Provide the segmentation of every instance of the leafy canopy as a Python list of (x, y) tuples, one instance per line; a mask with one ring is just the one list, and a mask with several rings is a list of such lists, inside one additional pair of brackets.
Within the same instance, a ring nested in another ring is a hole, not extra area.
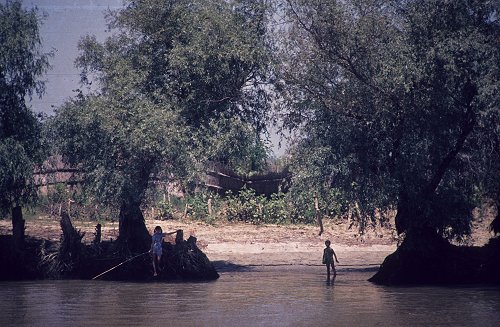
[[(93, 193), (111, 201), (130, 199), (140, 203), (150, 180), (155, 176), (165, 180), (180, 179), (191, 181), (205, 160), (222, 158), (228, 162), (237, 162), (248, 150), (235, 151), (227, 136), (243, 130), (246, 135), (259, 135), (264, 126), (263, 121), (269, 103), (263, 84), (267, 78), (267, 51), (264, 37), (265, 9), (259, 1), (226, 1), (146, 0), (127, 2), (124, 9), (109, 13), (109, 26), (117, 32), (103, 43), (98, 43), (94, 37), (83, 38), (80, 43), (81, 54), (76, 61), (82, 69), (82, 82), (98, 83), (98, 92), (88, 95), (81, 95), (58, 110), (55, 124), (61, 143), (61, 151), (72, 164), (81, 166), (88, 176), (87, 180)], [(211, 151), (205, 151), (201, 146), (209, 143), (220, 132), (219, 144), (210, 143)], [(252, 147), (259, 142), (249, 142), (247, 146)], [(213, 123), (219, 119), (225, 123)]]
[(4, 4), (0, 4), (0, 211), (7, 212), (13, 207), (31, 203), (36, 199), (36, 190), (34, 186), (33, 173), (34, 165), (42, 162), (44, 154), (41, 138), (41, 129), (40, 122), (31, 110), (27, 107), (25, 99), (35, 94), (42, 95), (44, 90), (44, 83), (40, 78), (49, 67), (48, 60), (52, 53), (42, 53), (39, 31), (40, 22), (36, 9), (29, 10), (23, 9), (20, 1), (8, 1)]
[(355, 206), (364, 221), (379, 211), (398, 207), (397, 228), (401, 232), (428, 226), (450, 237), (467, 234), (472, 210), (478, 197), (489, 196), (498, 197), (499, 141), (498, 117), (499, 7), (495, 2), (467, 0), (448, 1), (426, 0), (403, 1), (395, 0), (308, 1), (286, 0), (284, 6), (289, 23), (284, 30), (286, 37), (280, 45), (284, 59), (280, 77), (287, 127), (300, 129), (302, 138), (295, 148), (295, 185), (314, 185), (321, 189), (341, 189), (342, 200)]

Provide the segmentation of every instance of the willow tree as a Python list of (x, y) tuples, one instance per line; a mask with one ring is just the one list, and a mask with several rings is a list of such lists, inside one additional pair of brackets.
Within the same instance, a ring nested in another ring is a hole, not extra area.
[(41, 138), (41, 123), (31, 109), (27, 105), (26, 100), (36, 94), (42, 96), (44, 89), (44, 83), (40, 79), (49, 67), (48, 60), (50, 53), (43, 53), (39, 29), (40, 22), (36, 9), (28, 10), (23, 8), (20, 1), (8, 1), (4, 4), (0, 4), (0, 214), (2, 215), (10, 211), (12, 215), (14, 236), (17, 243), (22, 243), (24, 235), (24, 223), (21, 206), (32, 204), (36, 198), (36, 189), (33, 177), (34, 166), (41, 163), (44, 155)]
[[(85, 37), (80, 43), (81, 54), (76, 62), (82, 70), (82, 82), (98, 83), (98, 91), (88, 95), (80, 95), (57, 111), (55, 126), (59, 136), (61, 153), (68, 162), (81, 168), (85, 175), (85, 186), (103, 201), (120, 203), (120, 235), (118, 240), (134, 251), (148, 247), (148, 235), (140, 207), (152, 178), (188, 179), (204, 160), (211, 159), (199, 145), (212, 144), (214, 129), (225, 134), (224, 124), (213, 124), (220, 118), (229, 121), (234, 118), (243, 123), (241, 131), (249, 127), (258, 135), (263, 127), (262, 118), (269, 104), (262, 83), (266, 80), (267, 54), (265, 40), (261, 37), (265, 30), (265, 7), (261, 3), (253, 1), (226, 1), (148, 0), (127, 2), (123, 9), (109, 13), (109, 27), (116, 32), (103, 43), (97, 42), (94, 37)], [(212, 157), (220, 157), (224, 150), (213, 146)]]
[(355, 206), (362, 224), (388, 209), (397, 209), (396, 226), (398, 232), (407, 234), (436, 233), (450, 238), (463, 236), (470, 232), (471, 211), (479, 199), (490, 198), (499, 203), (499, 70), (499, 2), (467, 0), (448, 1), (426, 0), (354, 0), (348, 1), (304, 0), (285, 0), (284, 5), (287, 20), (281, 44), (284, 59), (281, 73), (286, 125), (301, 130), (302, 138), (296, 148), (295, 182), (311, 181), (324, 188), (338, 190), (344, 201)]

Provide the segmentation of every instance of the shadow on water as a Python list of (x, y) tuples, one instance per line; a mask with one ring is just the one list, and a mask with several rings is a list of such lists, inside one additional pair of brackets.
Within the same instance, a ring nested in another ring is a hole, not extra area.
[(251, 266), (236, 264), (229, 261), (220, 260), (218, 261), (212, 261), (212, 263), (217, 271), (221, 273), (233, 272), (252, 271), (253, 269)]

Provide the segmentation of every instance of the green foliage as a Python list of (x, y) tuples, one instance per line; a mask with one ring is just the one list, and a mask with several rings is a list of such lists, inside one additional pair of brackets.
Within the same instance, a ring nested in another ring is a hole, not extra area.
[(57, 205), (62, 203), (66, 203), (70, 198), (70, 194), (69, 193), (66, 185), (64, 184), (56, 184), (55, 186), (48, 189), (47, 194), (47, 198), (49, 205)]
[[(34, 92), (39, 95), (43, 94), (44, 88), (44, 82), (38, 79), (43, 74), (49, 66), (48, 57), (52, 54), (45, 54), (41, 52), (41, 41), (39, 33), (39, 20), (36, 9), (28, 10), (23, 9), (20, 1), (12, 1), (8, 0), (5, 4), (0, 4), (0, 38), (2, 46), (0, 48), (0, 82), (2, 101), (2, 105), (4, 105), (3, 101), (11, 100), (11, 105), (24, 105), (24, 97), (33, 95)], [(9, 128), (5, 124), (3, 128)]]
[(192, 218), (200, 220), (210, 221), (211, 217), (209, 217), (208, 204), (208, 193), (200, 192), (195, 195), (188, 197), (187, 202), (189, 210), (188, 213)]
[(264, 199), (262, 206), (262, 211), (263, 221), (269, 223), (283, 224), (291, 221), (289, 213), (290, 211), (288, 207), (286, 198), (283, 193), (278, 193), (270, 195), (272, 196), (268, 199)]
[(262, 142), (255, 129), (237, 117), (231, 117), (227, 118), (222, 115), (210, 120), (207, 126), (198, 129), (197, 138), (200, 142), (197, 148), (202, 149), (200, 156), (205, 160), (221, 163), (228, 167), (232, 167), (234, 171), (240, 174), (246, 174), (257, 171), (263, 171), (265, 167), (265, 160), (267, 157), (268, 147)]
[(158, 205), (159, 214), (159, 218), (162, 219), (173, 219), (174, 208), (173, 208), (172, 204), (171, 204), (166, 201), (161, 201)]
[(376, 211), (399, 207), (401, 214), (397, 223), (399, 232), (429, 227), (448, 237), (457, 237), (470, 231), (471, 210), (477, 197), (474, 191), (480, 189), (481, 195), (498, 198), (499, 143), (498, 116), (498, 64), (500, 57), (498, 43), (498, 3), (472, 0), (445, 1), (429, 0), (401, 1), (395, 0), (379, 1), (363, 0), (359, 1), (287, 0), (284, 6), (288, 22), (279, 41), (283, 62), (279, 77), (286, 127), (298, 129), (302, 137), (293, 151), (293, 188), (303, 189), (316, 188), (322, 195), (330, 189), (340, 190), (342, 212), (349, 212), (353, 205), (359, 208), (361, 225), (375, 216)]
[(0, 141), (0, 214), (4, 215), (8, 214), (13, 206), (21, 206), (25, 204), (31, 204), (35, 202), (36, 198), (36, 190), (33, 177), (33, 165), (32, 160), (20, 143), (9, 138)]
[[(86, 174), (86, 189), (108, 203), (126, 199), (139, 203), (144, 199), (150, 179), (154, 177), (166, 182), (180, 181), (189, 193), (198, 182), (206, 160), (223, 160), (239, 167), (249, 166), (242, 158), (251, 157), (256, 166), (264, 156), (265, 150), (258, 139), (269, 104), (262, 83), (266, 78), (267, 52), (264, 35), (265, 9), (259, 1), (222, 1), (148, 0), (126, 2), (124, 9), (109, 13), (109, 26), (118, 32), (101, 44), (90, 36), (82, 39), (79, 45), (82, 54), (76, 60), (82, 71), (82, 82), (98, 82), (99, 92), (88, 95), (80, 95), (57, 110), (54, 126), (59, 143), (59, 150), (70, 164), (81, 167)], [(256, 137), (247, 139), (250, 134)]]
[(228, 221), (235, 220), (254, 223), (261, 223), (266, 222), (264, 218), (263, 211), (263, 205), (265, 200), (264, 196), (257, 196), (254, 190), (250, 189), (243, 188), (238, 194), (234, 195), (230, 195), (227, 200), (227, 207), (226, 212)]
[[(87, 50), (77, 60), (83, 71), (83, 78), (96, 73), (104, 88), (120, 92), (130, 92), (120, 87), (114, 87), (117, 80), (125, 79), (128, 74), (136, 74), (139, 93), (152, 95), (156, 98), (167, 100), (178, 108), (189, 126), (197, 127), (208, 124), (211, 119), (223, 114), (227, 117), (235, 116), (261, 130), (269, 105), (268, 95), (263, 85), (267, 81), (268, 51), (265, 34), (266, 8), (264, 2), (239, 0), (231, 1), (150, 0), (127, 2), (125, 9), (110, 13), (110, 27), (124, 31), (109, 39), (103, 44), (96, 43), (95, 38), (84, 38), (80, 47)], [(117, 61), (122, 62), (123, 69), (115, 73)], [(123, 61), (130, 56), (136, 57), (130, 64)]]
[(58, 135), (60, 150), (70, 164), (82, 168), (86, 173), (86, 190), (108, 204), (125, 199), (142, 202), (151, 175), (158, 174), (182, 173), (182, 164), (187, 161), (184, 145), (187, 139), (175, 114), (166, 107), (161, 107), (146, 100), (125, 101), (125, 99), (116, 99), (117, 94), (104, 97), (82, 97), (60, 108), (54, 121)]
[[(188, 215), (192, 218), (210, 223), (218, 219), (256, 224), (278, 224), (299, 223), (310, 224), (316, 222), (314, 204), (314, 198), (306, 196), (301, 192), (302, 197), (293, 197), (289, 194), (280, 193), (274, 194), (267, 198), (263, 195), (257, 195), (253, 189), (244, 188), (235, 194), (230, 192), (224, 196), (219, 196), (210, 192), (199, 192), (188, 198), (188, 204), (189, 208)], [(212, 210), (211, 217), (208, 212), (208, 199), (211, 198)]]
[(26, 106), (25, 98), (30, 97), (34, 94), (42, 95), (44, 90), (44, 83), (39, 79), (49, 67), (48, 60), (51, 54), (41, 52), (41, 42), (39, 34), (39, 22), (36, 10), (26, 10), (22, 8), (20, 1), (8, 1), (4, 4), (0, 4), (0, 147), (0, 212), (8, 212), (12, 206), (20, 206), (32, 204), (36, 198), (36, 191), (33, 176), (34, 167), (42, 162), (45, 155), (41, 138), (41, 127), (40, 122), (30, 109)]

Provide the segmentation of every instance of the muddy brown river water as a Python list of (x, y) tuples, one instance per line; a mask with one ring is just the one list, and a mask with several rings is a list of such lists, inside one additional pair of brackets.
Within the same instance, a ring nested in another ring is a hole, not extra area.
[(360, 268), (342, 268), (333, 284), (326, 283), (323, 268), (318, 266), (278, 266), (274, 267), (249, 267), (222, 271), (220, 279), (214, 282), (202, 283), (134, 283), (72, 280), (56, 281), (0, 282), (0, 326), (500, 326), (500, 287), (469, 286), (439, 287), (387, 287), (374, 285), (366, 280), (374, 273)]

